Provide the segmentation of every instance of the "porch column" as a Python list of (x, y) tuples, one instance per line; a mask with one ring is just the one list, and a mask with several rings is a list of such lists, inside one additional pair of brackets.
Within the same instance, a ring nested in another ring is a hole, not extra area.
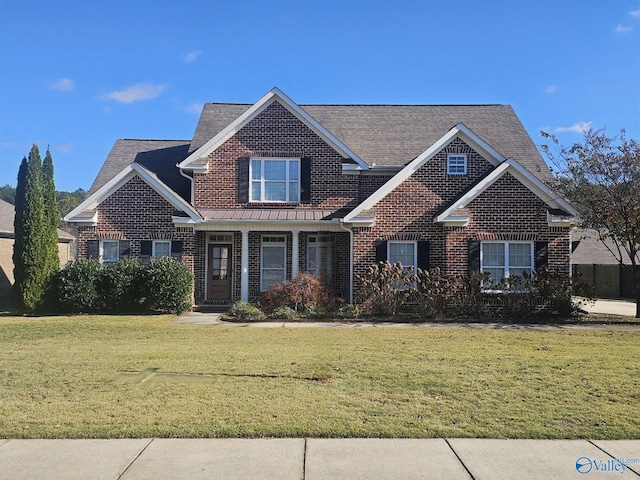
[(291, 279), (294, 279), (298, 275), (299, 271), (299, 231), (295, 230), (292, 233), (292, 264)]
[(241, 230), (242, 235), (241, 248), (241, 299), (244, 303), (249, 301), (249, 240), (248, 235), (249, 231), (245, 229)]

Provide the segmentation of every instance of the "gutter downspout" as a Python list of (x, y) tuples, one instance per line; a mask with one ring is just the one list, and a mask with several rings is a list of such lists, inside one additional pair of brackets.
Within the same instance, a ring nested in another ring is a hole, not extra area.
[(349, 233), (350, 237), (349, 250), (349, 303), (353, 305), (353, 257), (354, 259), (353, 250), (353, 230), (349, 228), (345, 227), (343, 219), (340, 219), (340, 225), (341, 229)]
[(181, 175), (189, 180), (191, 185), (190, 192), (190, 203), (193, 207), (194, 205), (194, 181), (193, 177), (188, 175), (184, 173), (183, 169), (179, 167), (179, 164), (176, 164), (177, 169), (178, 168)]

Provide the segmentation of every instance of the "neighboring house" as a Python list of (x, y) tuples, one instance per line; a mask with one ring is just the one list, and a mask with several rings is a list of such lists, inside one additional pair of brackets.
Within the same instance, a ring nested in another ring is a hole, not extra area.
[[(14, 227), (15, 207), (7, 202), (0, 200), (0, 296), (9, 294), (14, 281), (13, 247), (15, 238)], [(72, 258), (72, 245), (75, 239), (74, 236), (62, 230), (58, 229), (58, 249), (61, 266), (65, 264)]]
[(79, 227), (78, 245), (79, 257), (96, 257), (105, 262), (128, 256), (144, 258), (171, 254), (192, 268), (195, 278), (194, 300), (198, 304), (228, 304), (237, 300), (254, 301), (276, 282), (293, 278), (303, 270), (320, 277), (335, 294), (357, 301), (357, 276), (377, 260), (400, 262), (406, 267), (438, 267), (454, 275), (482, 269), (496, 278), (528, 272), (544, 266), (569, 275), (570, 224), (577, 212), (548, 187), (549, 170), (512, 108), (506, 105), (298, 105), (275, 87), (254, 104), (205, 103), (192, 140), (117, 140), (93, 184), (86, 200), (65, 218)]
[(596, 230), (578, 228), (572, 231), (571, 235), (572, 245), (571, 263), (572, 267), (572, 275), (585, 284), (593, 286), (597, 297), (620, 298), (635, 298), (635, 280), (632, 270), (630, 258), (624, 250), (620, 252), (624, 266), (620, 264), (617, 258), (618, 253), (615, 244), (609, 240), (604, 243), (600, 240)]

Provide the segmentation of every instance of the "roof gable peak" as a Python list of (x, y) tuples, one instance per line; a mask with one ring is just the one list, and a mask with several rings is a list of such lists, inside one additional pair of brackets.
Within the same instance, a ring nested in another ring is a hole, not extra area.
[(361, 213), (371, 209), (397, 187), (454, 140), (460, 138), (496, 167), (505, 161), (504, 157), (463, 124), (459, 123), (452, 128), (437, 141), (421, 154), (409, 163), (400, 171), (345, 217), (345, 222), (351, 221), (360, 215)]
[(206, 172), (208, 168), (208, 156), (274, 102), (278, 102), (331, 146), (344, 158), (353, 159), (361, 169), (368, 169), (368, 165), (331, 133), (279, 89), (274, 87), (220, 132), (195, 151), (179, 164), (180, 168)]

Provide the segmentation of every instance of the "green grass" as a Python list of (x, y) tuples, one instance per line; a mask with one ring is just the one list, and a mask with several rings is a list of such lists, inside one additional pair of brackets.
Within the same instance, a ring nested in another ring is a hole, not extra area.
[[(640, 332), (578, 329), (487, 329), (444, 327), (422, 328), (293, 328), (201, 327), (172, 324), (169, 317), (80, 316), (76, 317), (0, 317), (0, 438), (216, 437), (462, 437), (519, 438), (640, 438)], [(161, 373), (214, 376), (213, 384), (198, 383), (196, 377), (163, 383), (124, 383), (111, 380), (122, 372), (136, 372), (155, 367)]]

